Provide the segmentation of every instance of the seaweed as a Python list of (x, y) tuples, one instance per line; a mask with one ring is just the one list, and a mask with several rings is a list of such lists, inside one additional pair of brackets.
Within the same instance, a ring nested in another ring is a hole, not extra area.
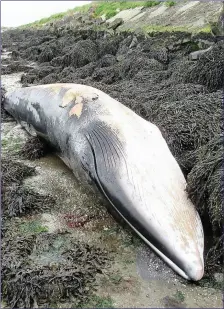
[[(60, 235), (45, 233), (23, 237), (17, 237), (17, 239), (3, 239), (2, 248), (2, 290), (3, 296), (7, 304), (11, 308), (21, 308), (50, 307), (52, 303), (66, 303), (69, 301), (78, 304), (86, 301), (90, 293), (90, 288), (94, 283), (97, 273), (101, 273), (108, 263), (109, 259), (106, 251), (88, 244), (70, 239), (68, 235)], [(47, 258), (49, 251), (51, 254), (51, 259)]]
[(33, 160), (40, 159), (40, 158), (45, 156), (53, 151), (53, 148), (47, 143), (42, 139), (38, 137), (30, 137), (25, 143), (22, 147), (19, 153), (19, 156), (24, 159)]

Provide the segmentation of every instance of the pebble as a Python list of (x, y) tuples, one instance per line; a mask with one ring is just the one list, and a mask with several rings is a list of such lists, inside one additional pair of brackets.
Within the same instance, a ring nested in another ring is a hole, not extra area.
[(219, 283), (222, 283), (224, 279), (223, 273), (215, 273), (214, 276), (215, 281)]

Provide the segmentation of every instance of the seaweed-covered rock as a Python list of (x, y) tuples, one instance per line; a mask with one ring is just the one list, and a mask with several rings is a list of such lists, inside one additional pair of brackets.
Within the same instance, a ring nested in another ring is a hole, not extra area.
[(2, 170), (1, 168), (2, 176), (2, 205), (3, 217), (12, 217), (19, 216), (31, 213), (36, 213), (50, 208), (54, 203), (53, 197), (49, 196), (42, 195), (30, 189), (24, 187), (22, 183), (23, 179), (29, 176), (35, 175), (35, 169), (31, 167), (25, 165), (14, 160), (6, 158), (2, 158)]
[(122, 41), (123, 38), (120, 36), (113, 36), (113, 37), (102, 39), (104, 40), (100, 39), (96, 40), (96, 41), (98, 48), (98, 53), (99, 57), (101, 57), (107, 54), (116, 55), (117, 51), (118, 51), (119, 45)]
[(149, 107), (149, 114), (151, 119), (162, 131), (166, 140), (174, 155), (179, 156), (184, 151), (194, 150), (203, 145), (220, 133), (220, 125), (222, 112), (221, 105), (222, 94), (220, 90), (218, 92), (210, 94), (201, 94), (189, 96), (181, 101), (176, 101), (172, 102), (168, 101), (151, 104)]
[(209, 49), (206, 53), (202, 54), (198, 61), (189, 67), (184, 70), (184, 80), (190, 82), (205, 85), (211, 91), (215, 91), (224, 87), (224, 40), (216, 44)]
[(1, 167), (2, 179), (1, 177), (2, 184), (5, 188), (5, 186), (9, 186), (13, 183), (20, 184), (24, 178), (28, 177), (29, 176), (35, 175), (35, 168), (27, 166), (22, 163), (6, 158), (3, 157), (1, 163)]
[(41, 62), (50, 62), (54, 57), (55, 56), (53, 51), (51, 47), (50, 46), (46, 46), (41, 52), (38, 57), (38, 61)]
[(187, 178), (188, 186), (187, 188), (189, 196), (197, 207), (201, 215), (208, 214), (213, 228), (214, 232), (221, 231), (221, 227), (224, 217), (222, 209), (222, 200), (224, 192), (223, 180), (224, 170), (222, 162), (223, 160), (223, 147), (224, 135), (218, 135), (213, 138), (205, 145), (197, 149), (191, 156), (193, 159), (193, 167)]
[(63, 58), (63, 62), (64, 66), (68, 66), (71, 65), (76, 68), (83, 66), (91, 62), (96, 61), (98, 57), (97, 48), (96, 44), (91, 40), (87, 39), (89, 40), (80, 41), (74, 45), (74, 46), (70, 52)]
[(23, 216), (29, 214), (36, 214), (45, 211), (49, 211), (54, 203), (54, 197), (50, 196), (43, 195), (33, 191), (20, 185), (14, 184), (5, 188), (4, 188), (2, 196), (2, 204), (4, 216), (9, 217), (16, 217)]
[(96, 69), (95, 70), (92, 76), (93, 80), (100, 81), (106, 84), (111, 84), (121, 79), (119, 72), (119, 69), (115, 67), (106, 67), (102, 68)]
[(52, 73), (44, 77), (41, 81), (41, 83), (39, 80), (38, 84), (50, 84), (57, 83), (58, 81), (58, 74), (56, 73)]
[(21, 83), (24, 84), (30, 84), (34, 83), (35, 79), (36, 81), (37, 75), (30, 73), (28, 74), (23, 74), (21, 77)]
[(99, 67), (104, 68), (102, 67), (107, 67), (115, 65), (117, 61), (115, 56), (110, 54), (107, 54), (105, 55), (99, 60), (97, 64), (98, 64)]
[(32, 67), (24, 61), (15, 61), (6, 66), (4, 66), (1, 68), (1, 72), (3, 75), (6, 74), (11, 74), (17, 72), (27, 72), (32, 69)]
[(38, 159), (44, 156), (52, 151), (52, 149), (50, 145), (49, 145), (43, 140), (38, 137), (30, 137), (25, 143), (22, 147), (19, 153), (20, 156), (25, 159), (32, 160)]
[(124, 78), (132, 78), (141, 70), (143, 70), (150, 73), (156, 71), (160, 71), (164, 69), (165, 69), (165, 67), (155, 59), (149, 59), (146, 55), (136, 52), (125, 57), (124, 61), (120, 62), (121, 70), (123, 73)]

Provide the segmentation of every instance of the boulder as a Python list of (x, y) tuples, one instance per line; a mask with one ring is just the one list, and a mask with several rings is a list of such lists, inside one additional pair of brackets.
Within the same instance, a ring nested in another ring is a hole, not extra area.
[(116, 18), (114, 21), (109, 24), (108, 28), (111, 29), (115, 30), (116, 29), (121, 25), (122, 25), (124, 21), (123, 20), (122, 18)]

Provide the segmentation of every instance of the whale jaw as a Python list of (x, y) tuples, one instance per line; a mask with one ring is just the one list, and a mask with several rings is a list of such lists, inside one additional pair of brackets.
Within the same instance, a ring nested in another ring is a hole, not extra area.
[(168, 264), (175, 272), (185, 279), (191, 281), (198, 281), (203, 277), (204, 273), (204, 266), (203, 255), (201, 258), (198, 254), (194, 256), (193, 262), (189, 263), (188, 264), (186, 268), (185, 264), (183, 260), (183, 269), (178, 266), (169, 258), (157, 248), (146, 238), (122, 216), (125, 220), (130, 226), (142, 239), (147, 245), (153, 249), (156, 254), (162, 258), (164, 262)]

